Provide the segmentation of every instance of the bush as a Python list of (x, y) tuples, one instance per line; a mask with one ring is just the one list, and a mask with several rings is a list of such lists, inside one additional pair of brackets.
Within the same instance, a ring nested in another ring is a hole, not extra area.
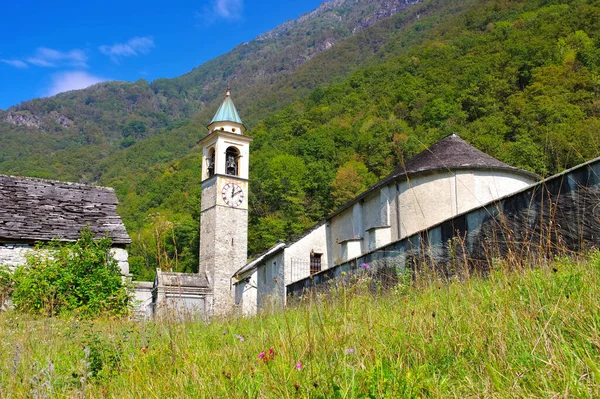
[(13, 301), (16, 310), (29, 313), (52, 316), (67, 313), (72, 313), (86, 317), (92, 317), (100, 314), (121, 315), (127, 313), (130, 302), (129, 292), (123, 284), (118, 263), (110, 253), (112, 241), (107, 237), (97, 240), (92, 239), (94, 235), (88, 227), (81, 230), (80, 238), (74, 243), (53, 243), (43, 248), (38, 247), (27, 259), (26, 265), (15, 269)]

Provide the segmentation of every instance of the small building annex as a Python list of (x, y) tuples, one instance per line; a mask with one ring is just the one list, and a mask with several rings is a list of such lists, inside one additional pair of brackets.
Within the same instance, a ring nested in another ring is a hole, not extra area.
[(26, 254), (34, 249), (36, 244), (53, 240), (62, 241), (74, 241), (78, 239), (82, 228), (89, 226), (92, 232), (99, 238), (107, 234), (113, 244), (113, 253), (119, 264), (122, 276), (129, 276), (128, 254), (125, 247), (131, 240), (121, 219), (116, 212), (117, 200), (114, 190), (110, 188), (32, 178), (25, 178), (0, 175), (0, 265), (12, 268), (24, 264)]
[(491, 201), (518, 191), (538, 181), (537, 175), (508, 165), (473, 147), (456, 135), (451, 135), (441, 140), (419, 154), (320, 222), (294, 242), (285, 244), (279, 243), (252, 262), (241, 268), (233, 277), (234, 292), (237, 308), (244, 314), (249, 315), (267, 308), (284, 306), (286, 299), (286, 286), (321, 271), (401, 239), (464, 212), (481, 206)]

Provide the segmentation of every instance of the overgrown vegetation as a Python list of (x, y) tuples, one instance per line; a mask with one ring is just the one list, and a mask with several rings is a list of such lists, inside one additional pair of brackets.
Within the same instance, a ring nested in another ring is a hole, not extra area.
[(87, 317), (96, 317), (100, 315), (122, 315), (127, 314), (131, 296), (123, 283), (118, 263), (111, 254), (111, 240), (107, 237), (94, 241), (94, 234), (89, 228), (82, 229), (80, 238), (74, 243), (61, 243), (55, 242), (37, 249), (27, 256), (27, 263), (16, 268), (10, 284), (14, 306), (17, 312), (47, 316), (68, 315)]
[(473, 278), (464, 282), (421, 279), (417, 286), (407, 289), (405, 285), (384, 293), (373, 292), (367, 277), (356, 285), (338, 288), (328, 296), (318, 296), (294, 305), (284, 313), (210, 323), (166, 320), (140, 324), (123, 320), (87, 322), (28, 318), (12, 313), (0, 315), (0, 398), (32, 397), (35, 391), (42, 397), (252, 397), (261, 398), (302, 397), (328, 398), (357, 397), (500, 397), (504, 398), (565, 397), (591, 398), (600, 396), (600, 315), (597, 299), (600, 294), (600, 253), (578, 260), (558, 259), (550, 264), (508, 272), (500, 262), (486, 279)]

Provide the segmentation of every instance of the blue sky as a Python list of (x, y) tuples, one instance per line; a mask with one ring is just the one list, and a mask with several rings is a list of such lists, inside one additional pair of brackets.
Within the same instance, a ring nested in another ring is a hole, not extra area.
[(188, 0), (165, 2), (153, 0), (139, 1), (120, 0), (86, 1), (65, 0), (43, 1), (20, 0), (3, 2), (0, 30), (0, 108), (5, 109), (28, 99), (50, 96), (62, 91), (80, 88), (105, 80), (134, 81), (142, 77), (150, 81), (162, 77), (176, 77), (246, 41), (288, 20), (293, 20), (317, 7), (323, 0), (289, 0), (285, 1), (265, 0), (200, 0), (193, 2)]

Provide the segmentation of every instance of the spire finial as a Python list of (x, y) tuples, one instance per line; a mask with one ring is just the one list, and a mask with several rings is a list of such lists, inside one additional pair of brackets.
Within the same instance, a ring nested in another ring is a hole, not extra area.
[(230, 87), (228, 83), (226, 91), (226, 97), (230, 97)]

